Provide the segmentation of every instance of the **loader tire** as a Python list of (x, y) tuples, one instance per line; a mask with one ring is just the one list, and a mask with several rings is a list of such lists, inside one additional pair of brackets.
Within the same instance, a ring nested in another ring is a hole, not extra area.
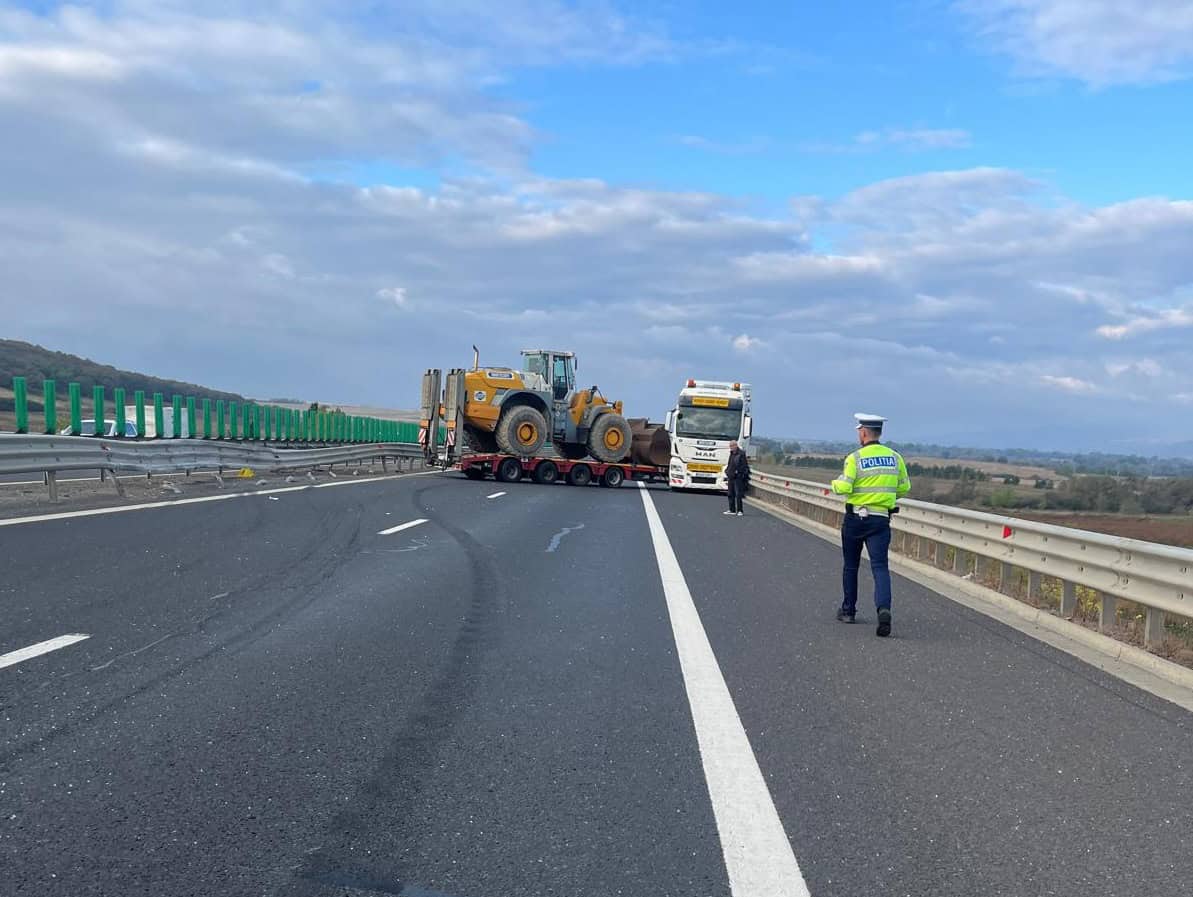
[(496, 429), (496, 439), (498, 446), (502, 452), (520, 457), (530, 457), (539, 452), (545, 443), (548, 436), (547, 422), (543, 414), (533, 407), (522, 405), (511, 408), (503, 414)]
[(588, 446), (592, 456), (603, 462), (612, 463), (622, 461), (630, 451), (632, 435), (630, 427), (624, 417), (614, 412), (606, 412), (598, 417), (591, 427)]

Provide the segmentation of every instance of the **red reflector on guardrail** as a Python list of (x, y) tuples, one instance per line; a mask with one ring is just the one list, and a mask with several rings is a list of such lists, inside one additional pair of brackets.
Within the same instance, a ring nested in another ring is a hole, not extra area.
[(1002, 538), (1006, 539), (1011, 537), (1013, 535), (1013, 531), (1010, 526), (1004, 525), (1002, 534)]

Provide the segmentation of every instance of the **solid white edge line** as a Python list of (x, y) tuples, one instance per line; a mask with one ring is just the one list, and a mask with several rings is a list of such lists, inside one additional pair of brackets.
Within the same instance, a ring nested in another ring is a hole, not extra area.
[(733, 897), (809, 897), (809, 891), (701, 621), (680, 566), (648, 489), (639, 484), (669, 614)]
[(389, 535), (425, 524), (428, 520), (424, 518), (414, 520), (377, 532), (381, 536)]
[(7, 667), (51, 652), (85, 640), (92, 636), (86, 634), (67, 634), (32, 645), (0, 656), (0, 668)]
[(487, 499), (494, 499), (505, 495), (508, 493), (502, 491), (487, 495)]
[(138, 504), (64, 512), (15, 518), (0, 519), (0, 527), (95, 516), (118, 513), (219, 501), (259, 495), (270, 495), (341, 486), (368, 484), (428, 475), (442, 472), (438, 470), (418, 472), (313, 484), (264, 489), (254, 491), (188, 498)]

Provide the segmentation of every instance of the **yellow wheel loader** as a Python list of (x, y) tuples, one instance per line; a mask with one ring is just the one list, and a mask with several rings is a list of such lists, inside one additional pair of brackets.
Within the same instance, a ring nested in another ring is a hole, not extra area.
[[(479, 353), (475, 354), (472, 370), (451, 370), (448, 375), (442, 406), (439, 401), (440, 370), (431, 369), (424, 375), (421, 431), (436, 434), (440, 417), (447, 426), (447, 453), (450, 458), (460, 450), (455, 441), (461, 435), (475, 452), (484, 453), (499, 452), (525, 458), (540, 454), (548, 443), (563, 457), (572, 460), (590, 456), (602, 462), (620, 462), (629, 455), (632, 443), (631, 427), (622, 414), (622, 402), (609, 402), (595, 385), (588, 389), (575, 390), (576, 358), (573, 352), (535, 349), (522, 351), (523, 369), (479, 366)], [(424, 446), (436, 445), (438, 436), (423, 441)]]

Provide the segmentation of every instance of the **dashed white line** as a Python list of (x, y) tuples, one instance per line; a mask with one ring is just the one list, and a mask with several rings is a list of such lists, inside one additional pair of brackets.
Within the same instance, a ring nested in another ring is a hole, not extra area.
[(487, 496), (488, 499), (495, 499), (503, 496), (507, 494), (505, 491), (501, 491), (494, 493)]
[(395, 533), (413, 528), (426, 523), (427, 519), (420, 518), (415, 520), (409, 521), (378, 532), (378, 535), (391, 535)]
[(648, 491), (644, 487), (641, 492), (672, 627), (733, 897), (806, 897), (810, 894), (699, 616), (677, 558)]
[(26, 647), (0, 656), (0, 668), (7, 667), (51, 652), (85, 640), (92, 636), (86, 634), (67, 634)]

